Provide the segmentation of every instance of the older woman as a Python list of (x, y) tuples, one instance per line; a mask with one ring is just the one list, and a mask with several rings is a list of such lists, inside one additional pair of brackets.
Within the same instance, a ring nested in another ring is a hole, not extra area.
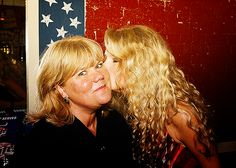
[(129, 128), (124, 120), (118, 112), (101, 109), (102, 105), (107, 104), (111, 98), (111, 86), (108, 72), (103, 65), (104, 59), (102, 50), (98, 43), (90, 39), (79, 36), (65, 38), (56, 42), (48, 48), (44, 54), (40, 63), (37, 80), (38, 93), (40, 105), (38, 111), (26, 114), (26, 121), (33, 125), (32, 129), (16, 148), (16, 163), (18, 167), (91, 167), (95, 166), (102, 167), (121, 167), (132, 166), (132, 159), (131, 150), (129, 142), (130, 137)]

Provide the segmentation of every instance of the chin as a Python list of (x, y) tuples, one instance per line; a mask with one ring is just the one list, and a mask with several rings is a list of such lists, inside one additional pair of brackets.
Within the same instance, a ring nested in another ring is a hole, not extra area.
[(111, 99), (112, 98), (111, 95), (106, 95), (108, 96), (105, 96), (99, 99), (98, 102), (101, 104), (107, 104)]

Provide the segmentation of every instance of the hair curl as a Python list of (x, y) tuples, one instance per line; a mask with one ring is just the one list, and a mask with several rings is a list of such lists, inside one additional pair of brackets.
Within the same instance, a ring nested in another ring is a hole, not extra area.
[[(166, 137), (166, 133), (165, 122), (171, 122), (171, 117), (168, 112), (171, 108), (175, 113), (183, 112), (178, 107), (179, 102), (185, 102), (194, 108), (194, 115), (201, 125), (198, 129), (191, 124), (191, 120), (188, 121), (188, 126), (196, 132), (200, 141), (208, 148), (210, 147), (211, 130), (207, 128), (207, 107), (199, 92), (193, 84), (187, 81), (183, 72), (175, 63), (175, 59), (167, 44), (160, 34), (149, 27), (141, 25), (134, 25), (117, 29), (110, 28), (106, 30), (104, 39), (106, 50), (119, 60), (120, 71), (125, 75), (125, 85), (120, 92), (115, 92), (112, 101), (111, 106), (122, 112), (130, 123), (133, 129), (134, 143), (140, 146), (140, 150), (135, 152), (135, 158), (138, 160), (144, 160), (145, 157), (150, 156), (156, 156), (157, 152), (157, 144), (160, 144), (160, 140)], [(190, 118), (189, 113), (185, 114)]]

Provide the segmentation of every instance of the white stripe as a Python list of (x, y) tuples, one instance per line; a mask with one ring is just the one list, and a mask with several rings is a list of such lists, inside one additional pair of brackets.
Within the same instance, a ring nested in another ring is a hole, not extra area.
[(38, 24), (39, 20), (38, 14), (39, 14), (38, 4), (39, 4), (38, 0), (30, 0), (26, 1), (26, 72), (27, 72), (26, 76), (27, 84), (27, 111), (35, 111), (37, 103), (36, 98), (37, 89), (36, 86), (36, 75), (39, 63), (39, 28)]

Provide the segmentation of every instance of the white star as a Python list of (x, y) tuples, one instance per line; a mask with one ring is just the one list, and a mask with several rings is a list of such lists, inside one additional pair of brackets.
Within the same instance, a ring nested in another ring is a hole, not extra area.
[(76, 19), (78, 18), (76, 16), (74, 19), (70, 18), (71, 23), (70, 26), (74, 26), (77, 30), (77, 25), (82, 23)]
[(63, 26), (59, 29), (56, 28), (56, 29), (58, 33), (57, 37), (61, 37), (60, 36), (64, 38), (65, 34), (69, 31), (65, 31)]
[(54, 3), (57, 3), (56, 0), (44, 0), (49, 3), (49, 7), (50, 6)]
[(92, 8), (95, 12), (98, 8), (99, 9), (98, 7), (94, 5)]
[(67, 3), (63, 2), (64, 6), (65, 7), (60, 8), (64, 10), (65, 10), (68, 15), (69, 10), (70, 11), (72, 11), (74, 10), (70, 7), (72, 3), (65, 4)]
[(41, 20), (41, 22), (46, 24), (47, 28), (49, 24), (51, 22), (53, 22), (50, 18), (50, 14), (46, 16), (43, 14), (42, 13), (43, 20)]
[(50, 42), (51, 43), (46, 45), (49, 47), (54, 43), (54, 42), (51, 38)]

